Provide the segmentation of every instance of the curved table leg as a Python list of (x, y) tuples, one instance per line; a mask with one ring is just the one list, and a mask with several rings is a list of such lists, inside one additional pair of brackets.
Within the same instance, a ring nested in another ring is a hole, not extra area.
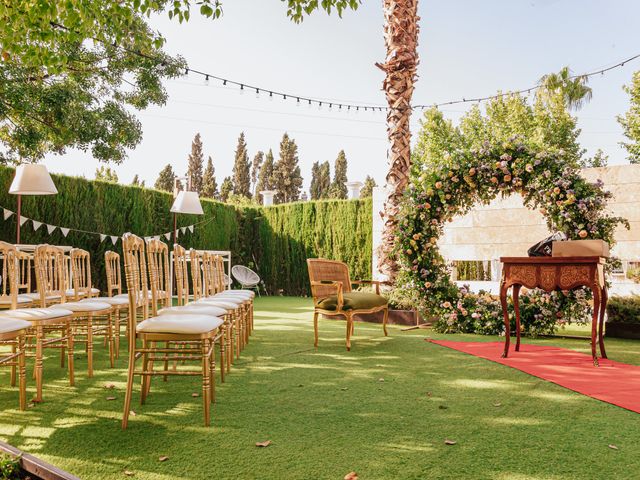
[(604, 320), (608, 298), (608, 294), (606, 286), (604, 286), (601, 291), (601, 302), (599, 316), (599, 336), (598, 334), (600, 353), (601, 357), (606, 359), (607, 357), (604, 344)]
[(505, 325), (505, 342), (504, 351), (501, 358), (507, 358), (508, 354), (510, 342), (510, 323), (508, 310), (507, 299), (507, 292), (509, 287), (505, 286), (505, 284), (501, 284), (500, 291), (500, 299), (502, 307)]
[(520, 317), (519, 300), (519, 296), (521, 285), (513, 285), (513, 292), (512, 290), (514, 308), (516, 328), (516, 343), (515, 350), (518, 351), (520, 350)]
[(599, 366), (596, 349), (597, 335), (599, 316), (601, 304), (601, 288), (597, 285), (592, 286), (593, 298), (593, 311), (592, 322), (591, 343), (591, 347), (592, 355), (594, 366)]

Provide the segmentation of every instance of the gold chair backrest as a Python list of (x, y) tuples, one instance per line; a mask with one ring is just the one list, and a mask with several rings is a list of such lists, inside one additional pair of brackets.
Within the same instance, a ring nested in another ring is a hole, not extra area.
[(120, 255), (113, 251), (105, 251), (105, 266), (107, 282), (107, 296), (111, 297), (115, 295), (122, 294), (122, 282), (120, 260)]
[(0, 279), (0, 299), (4, 305), (11, 309), (17, 309), (18, 282), (18, 277), (17, 266), (18, 268), (17, 251), (15, 246), (6, 242), (0, 241), (0, 260), (1, 264)]
[(91, 272), (90, 253), (84, 249), (74, 248), (69, 253), (72, 283), (74, 294), (74, 300), (79, 300), (83, 298), (87, 298), (91, 296), (92, 283)]
[(195, 301), (206, 295), (206, 291), (204, 287), (203, 277), (205, 277), (204, 266), (204, 252), (199, 252), (193, 249), (190, 249), (191, 269), (192, 285), (193, 297)]
[(144, 240), (133, 234), (128, 233), (122, 236), (125, 276), (129, 300), (129, 333), (135, 338), (136, 321), (138, 313), (138, 308), (142, 308), (142, 319), (148, 318), (148, 291), (147, 268), (146, 261)]
[(47, 299), (56, 296), (60, 299), (60, 303), (66, 303), (65, 287), (66, 278), (65, 271), (67, 264), (63, 250), (54, 246), (43, 244), (36, 247), (34, 258), (36, 277), (37, 290), (40, 296), (40, 304), (43, 308), (47, 306)]
[(17, 269), (17, 284), (18, 292), (31, 293), (32, 287), (32, 278), (31, 274), (33, 258), (29, 253), (18, 251), (16, 251)]
[[(342, 289), (343, 293), (347, 293), (351, 291), (351, 284), (348, 266), (343, 262), (318, 258), (319, 259), (307, 259), (309, 278), (311, 282), (336, 281), (342, 282)], [(337, 294), (334, 286), (312, 286), (311, 288), (313, 299), (318, 299)]]
[(174, 269), (176, 284), (177, 301), (179, 305), (186, 305), (189, 301), (189, 283), (188, 268), (187, 253), (185, 249), (178, 244), (175, 244), (173, 249), (174, 261)]
[(157, 315), (158, 305), (162, 307), (167, 307), (171, 306), (170, 276), (170, 268), (168, 248), (167, 244), (159, 240), (152, 239), (147, 242), (146, 248), (147, 250), (149, 277), (152, 299), (152, 315)]
[(223, 292), (226, 288), (225, 274), (224, 269), (224, 262), (223, 258), (219, 255), (215, 255), (215, 269), (217, 288), (217, 293)]

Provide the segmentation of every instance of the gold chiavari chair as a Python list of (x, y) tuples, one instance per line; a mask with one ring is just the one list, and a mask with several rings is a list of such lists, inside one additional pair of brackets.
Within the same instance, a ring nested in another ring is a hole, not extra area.
[(152, 239), (147, 242), (146, 249), (148, 260), (148, 266), (151, 296), (151, 316), (157, 316), (159, 308), (166, 308), (172, 306), (172, 292), (169, 291), (170, 287), (170, 273), (168, 247), (165, 243), (159, 240)]
[[(123, 239), (125, 274), (130, 305), (129, 310), (129, 363), (122, 424), (123, 429), (127, 429), (132, 396), (134, 375), (140, 375), (142, 380), (140, 401), (143, 405), (150, 390), (151, 377), (157, 375), (202, 376), (202, 383), (205, 427), (210, 425), (210, 404), (215, 400), (215, 368), (214, 345), (221, 334), (219, 329), (223, 323), (221, 319), (203, 315), (164, 315), (147, 318), (138, 324), (136, 314), (139, 302), (143, 302), (142, 311), (148, 312), (146, 305), (146, 273), (145, 242), (140, 238), (131, 234), (124, 234)], [(164, 361), (201, 361), (201, 369), (197, 370), (153, 371), (152, 364), (153, 360)], [(176, 343), (187, 342), (191, 344), (188, 348), (179, 348)], [(141, 359), (141, 369), (136, 368), (137, 359)]]
[[(64, 349), (73, 348), (73, 337), (70, 327), (71, 311), (62, 309), (40, 308), (23, 308), (3, 311), (0, 315), (0, 321), (7, 319), (18, 320), (30, 322), (30, 327), (27, 331), (26, 340), (34, 340), (35, 344), (25, 342), (24, 349), (35, 349), (35, 359), (34, 374), (36, 381), (36, 393), (35, 402), (42, 402), (43, 380), (43, 364), (44, 348), (56, 348), (61, 349), (61, 362), (64, 367)], [(5, 285), (10, 284), (14, 299), (11, 303), (15, 304), (19, 279), (18, 268), (19, 266), (17, 252), (14, 246), (0, 241), (0, 255), (6, 268), (3, 276)], [(73, 356), (69, 354), (68, 362), (70, 385), (74, 384)], [(15, 381), (15, 366), (12, 372), (12, 385)], [(55, 333), (57, 336), (47, 338), (47, 334)]]
[(19, 284), (18, 269), (20, 266), (18, 262), (18, 253), (15, 247), (11, 244), (0, 241), (0, 309), (9, 309), (26, 308), (33, 305), (33, 299), (28, 296), (19, 294)]
[(18, 267), (18, 293), (25, 293), (27, 294), (31, 293), (32, 287), (32, 276), (31, 274), (33, 262), (32, 264), (33, 257), (28, 252), (16, 251), (16, 255)]
[(40, 245), (36, 247), (35, 260), (37, 287), (44, 307), (46, 297), (54, 296), (60, 298), (60, 303), (51, 306), (49, 310), (61, 309), (71, 312), (71, 321), (72, 333), (75, 343), (80, 337), (85, 345), (88, 359), (88, 376), (93, 377), (93, 335), (107, 335), (111, 365), (114, 366), (114, 357), (113, 338), (110, 320), (112, 309), (109, 304), (91, 299), (91, 301), (78, 301), (66, 302), (66, 276), (65, 270), (68, 265), (63, 252), (60, 248), (48, 245)]
[(113, 306), (115, 310), (116, 319), (115, 320), (115, 337), (116, 358), (119, 358), (121, 335), (121, 331), (120, 327), (123, 313), (127, 316), (129, 306), (128, 295), (122, 293), (122, 283), (120, 257), (118, 253), (111, 251), (105, 251), (106, 289), (107, 297), (112, 298), (119, 299)]
[(0, 354), (0, 366), (12, 367), (12, 386), (15, 385), (16, 368), (18, 377), (19, 391), (19, 406), (20, 410), (26, 410), (26, 375), (25, 352), (25, 338), (27, 330), (31, 327), (31, 323), (25, 320), (1, 317), (0, 320), (0, 344), (11, 346), (11, 352)]
[(251, 290), (235, 290), (227, 289), (227, 282), (224, 270), (224, 261), (220, 255), (214, 255), (212, 268), (213, 282), (215, 286), (217, 298), (233, 298), (244, 299), (246, 311), (245, 343), (248, 343), (251, 334), (253, 330), (253, 300), (256, 294)]

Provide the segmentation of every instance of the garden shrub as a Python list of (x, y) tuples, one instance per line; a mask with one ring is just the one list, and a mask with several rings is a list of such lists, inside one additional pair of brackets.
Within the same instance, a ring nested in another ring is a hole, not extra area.
[(633, 295), (624, 297), (614, 296), (609, 299), (607, 306), (607, 312), (608, 316), (607, 323), (640, 324), (640, 295)]

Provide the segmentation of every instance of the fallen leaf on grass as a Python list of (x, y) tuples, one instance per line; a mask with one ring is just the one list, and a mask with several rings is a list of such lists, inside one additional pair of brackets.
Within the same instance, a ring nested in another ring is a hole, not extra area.
[(378, 380), (379, 382), (383, 382), (386, 380), (383, 378), (379, 378)]
[(167, 456), (160, 456), (158, 460), (161, 462), (164, 462), (168, 460), (170, 458)]
[(437, 408), (444, 410), (449, 408), (445, 405), (439, 405), (439, 407)]
[(609, 444), (608, 446), (609, 448), (614, 450), (618, 450), (618, 447), (617, 446), (613, 444)]
[(345, 474), (344, 480), (358, 480), (358, 475), (355, 471), (351, 471), (353, 472), (349, 472), (346, 476)]
[(106, 389), (113, 389), (115, 388), (115, 384), (114, 384), (110, 383), (112, 384), (107, 384), (103, 387)]
[(431, 392), (427, 392), (426, 395), (427, 397), (431, 397), (432, 395), (432, 393)]
[(136, 416), (136, 412), (132, 410), (129, 412), (130, 417), (131, 416)]
[(446, 439), (445, 439), (444, 443), (447, 445), (454, 445), (458, 442), (452, 440)]
[(116, 400), (116, 397), (112, 396), (110, 396), (105, 398), (107, 399), (105, 400), (109, 401)]
[(496, 407), (501, 407), (502, 405), (499, 401), (498, 403), (494, 403), (493, 406)]
[(348, 387), (342, 387), (341, 390), (344, 391), (348, 390)]
[(273, 443), (269, 440), (261, 442), (256, 442), (256, 447), (267, 447)]
[(136, 474), (132, 471), (126, 470), (123, 472), (125, 476), (133, 476)]
[(190, 395), (195, 398), (195, 397), (199, 397), (200, 395), (199, 393), (195, 392)]

